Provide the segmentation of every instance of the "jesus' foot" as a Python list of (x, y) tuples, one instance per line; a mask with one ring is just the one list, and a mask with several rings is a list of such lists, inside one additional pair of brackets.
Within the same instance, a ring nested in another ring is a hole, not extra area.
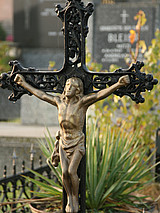
[(73, 195), (73, 203), (74, 213), (77, 213), (79, 209), (79, 203), (77, 198), (78, 197)]
[(66, 209), (66, 213), (74, 213), (74, 211), (73, 206), (72, 206), (69, 204), (67, 204), (66, 207), (65, 211)]

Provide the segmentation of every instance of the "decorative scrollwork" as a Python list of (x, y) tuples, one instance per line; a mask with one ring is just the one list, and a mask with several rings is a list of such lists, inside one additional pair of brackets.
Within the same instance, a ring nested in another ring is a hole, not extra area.
[(101, 73), (97, 74), (95, 78), (93, 80), (93, 86), (97, 89), (102, 90), (100, 89), (106, 88), (107, 85), (110, 86), (116, 83), (121, 76), (125, 75), (129, 75), (130, 80), (130, 84), (128, 86), (120, 88), (115, 92), (113, 93), (116, 94), (118, 96), (123, 97), (124, 95), (129, 97), (138, 104), (138, 103), (142, 103), (146, 100), (142, 97), (141, 93), (146, 91), (147, 90), (149, 91), (153, 89), (153, 86), (157, 84), (158, 82), (158, 80), (153, 78), (152, 74), (147, 74), (143, 72), (140, 71), (140, 70), (144, 65), (144, 63), (142, 62), (137, 61), (137, 63), (136, 64), (132, 64), (128, 69), (122, 70), (124, 69), (119, 69), (117, 70), (113, 73)]
[(66, 14), (66, 26), (68, 37), (68, 44), (67, 42), (68, 47), (68, 51), (69, 63), (72, 64), (76, 62), (77, 63), (79, 63), (81, 58), (81, 24), (80, 13), (77, 8), (72, 6), (73, 7), (69, 7)]
[(132, 64), (128, 69), (119, 69), (112, 73), (103, 73), (91, 72), (87, 70), (80, 69), (71, 69), (61, 70), (56, 72), (44, 71), (40, 71), (33, 68), (29, 68), (27, 69), (21, 66), (19, 62), (13, 60), (10, 64), (12, 68), (12, 72), (1, 74), (0, 79), (0, 85), (3, 89), (7, 88), (13, 91), (8, 100), (15, 101), (18, 99), (24, 94), (32, 95), (22, 87), (16, 84), (14, 81), (16, 74), (20, 74), (24, 76), (27, 82), (34, 87), (41, 90), (45, 92), (51, 92), (62, 93), (64, 88), (65, 82), (68, 78), (75, 76), (80, 78), (84, 82), (84, 86), (85, 94), (88, 94), (94, 92), (98, 92), (98, 91), (114, 84), (118, 81), (121, 76), (125, 75), (129, 75), (130, 80), (130, 84), (117, 90), (114, 94), (121, 97), (125, 96), (129, 96), (131, 99), (137, 103), (142, 103), (145, 101), (141, 94), (147, 90), (149, 91), (153, 89), (153, 86), (157, 84), (158, 80), (153, 78), (153, 76), (140, 71), (143, 66), (143, 62), (137, 62), (136, 64)]
[(101, 76), (97, 76), (93, 78), (93, 87), (100, 90), (106, 88), (106, 83), (108, 85), (110, 82), (110, 77), (108, 76), (103, 75)]
[(0, 87), (4, 89), (9, 88), (7, 89), (12, 90), (12, 94), (9, 96), (9, 100), (14, 102), (21, 98), (22, 95), (24, 94), (33, 95), (25, 89), (14, 82), (14, 79), (17, 73), (23, 75), (26, 81), (27, 82), (34, 87), (43, 91), (48, 92), (57, 92), (61, 93), (63, 91), (63, 87), (61, 84), (60, 78), (58, 77), (60, 73), (59, 72), (41, 71), (37, 70), (34, 68), (28, 68), (28, 69), (21, 66), (21, 64), (17, 61), (12, 61), (11, 60), (10, 65), (12, 69), (13, 70), (7, 73), (2, 73), (0, 77)]
[(93, 10), (93, 4), (89, 3), (85, 8), (84, 3), (79, 0), (69, 0), (66, 5), (64, 9), (59, 5), (56, 6), (56, 12), (58, 17), (62, 20), (63, 24), (63, 30), (65, 37), (65, 64), (68, 65), (76, 65), (80, 63), (84, 64), (85, 62), (84, 57), (85, 59), (85, 46), (84, 48), (85, 38), (88, 33), (88, 28), (87, 24), (89, 16), (92, 14)]

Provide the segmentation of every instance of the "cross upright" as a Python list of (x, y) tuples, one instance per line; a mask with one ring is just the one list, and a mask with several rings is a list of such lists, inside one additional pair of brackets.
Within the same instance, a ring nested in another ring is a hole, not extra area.
[[(127, 69), (119, 69), (112, 73), (96, 72), (92, 72), (87, 69), (85, 59), (85, 42), (88, 32), (88, 19), (93, 11), (93, 4), (89, 3), (86, 7), (81, 0), (67, 0), (66, 5), (63, 9), (60, 5), (55, 6), (57, 15), (61, 20), (63, 24), (64, 44), (64, 63), (62, 68), (57, 71), (48, 71), (38, 70), (34, 68), (23, 68), (18, 61), (13, 61), (9, 63), (12, 68), (12, 71), (7, 73), (3, 73), (0, 78), (0, 87), (12, 90), (12, 92), (8, 100), (15, 101), (20, 98), (23, 94), (34, 95), (41, 99), (50, 103), (58, 108), (58, 118), (60, 126), (60, 130), (57, 136), (57, 143), (54, 151), (52, 155), (52, 159), (53, 165), (57, 166), (58, 162), (60, 161), (62, 168), (62, 179), (64, 188), (63, 207), (63, 212), (78, 212), (85, 213), (85, 166), (85, 141), (86, 131), (85, 118), (88, 107), (95, 102), (107, 97), (113, 93), (121, 97), (125, 95), (129, 96), (134, 101), (137, 103), (143, 103), (144, 99), (140, 93), (147, 90), (151, 90), (158, 81), (150, 74), (141, 73), (140, 69), (144, 66), (143, 62), (138, 62), (132, 65)], [(59, 96), (50, 95), (46, 92), (59, 93)], [(78, 170), (78, 177), (77, 174), (77, 168)]]

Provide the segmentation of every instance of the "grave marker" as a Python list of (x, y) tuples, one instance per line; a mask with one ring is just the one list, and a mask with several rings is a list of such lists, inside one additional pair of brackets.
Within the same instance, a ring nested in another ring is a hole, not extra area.
[(55, 9), (56, 4), (61, 3), (61, 0), (60, 1), (54, 0), (36, 0), (32, 1), (26, 0), (15, 0), (14, 3), (14, 41), (19, 43), (23, 47), (34, 47), (57, 48), (63, 48), (63, 35), (61, 31), (62, 25), (61, 21), (57, 19)]
[[(136, 20), (135, 22), (134, 17), (138, 12), (139, 10), (143, 10), (145, 12), (147, 20), (146, 24), (142, 27), (141, 32), (141, 39), (145, 41), (148, 46), (154, 35), (155, 25), (155, 10), (156, 10), (154, 6), (145, 6), (144, 4), (138, 5), (131, 5), (126, 3), (126, 4), (102, 5), (98, 5), (96, 8), (95, 26), (96, 26), (95, 32), (93, 40), (93, 57), (97, 63), (103, 63), (103, 69), (109, 69), (110, 64), (115, 64), (122, 67), (128, 67), (125, 63), (124, 59), (129, 52), (131, 45), (129, 41), (130, 30), (133, 29), (135, 30), (136, 24)], [(143, 60), (142, 55), (140, 52), (138, 60)], [(135, 48), (135, 45), (132, 47)]]

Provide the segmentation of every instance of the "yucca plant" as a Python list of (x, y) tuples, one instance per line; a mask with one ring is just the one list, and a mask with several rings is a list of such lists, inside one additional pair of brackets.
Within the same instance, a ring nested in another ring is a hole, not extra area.
[(155, 165), (149, 167), (149, 162), (153, 154), (148, 157), (148, 148), (144, 147), (137, 139), (135, 132), (134, 135), (125, 133), (122, 128), (117, 131), (114, 127), (106, 126), (105, 131), (103, 126), (103, 133), (97, 124), (90, 123), (87, 133), (87, 145), (86, 152), (87, 166), (86, 173), (87, 197), (86, 201), (87, 205), (87, 208), (95, 211), (106, 210), (103, 212), (112, 212), (113, 209), (122, 209), (128, 212), (140, 212), (134, 208), (138, 207), (135, 201), (138, 201), (138, 203), (143, 205), (142, 198), (134, 196), (134, 192), (140, 190), (146, 184), (152, 181), (151, 170)]
[[(148, 148), (146, 148), (137, 140), (136, 134), (127, 134), (122, 128), (118, 130), (108, 125), (105, 130), (103, 126), (103, 133), (99, 127), (91, 122), (87, 130), (87, 140), (86, 157), (87, 161), (86, 170), (86, 196), (87, 212), (113, 212), (122, 210), (128, 212), (140, 212), (139, 206), (145, 205), (142, 201), (143, 197), (137, 197), (132, 193), (139, 190), (145, 185), (153, 180), (150, 171), (155, 165), (149, 167), (149, 162), (153, 154), (148, 157)], [(39, 144), (42, 151), (47, 160), (47, 162), (53, 172), (57, 177), (58, 181), (56, 184), (54, 180), (51, 180), (36, 172), (32, 171), (36, 177), (36, 179), (31, 179), (30, 177), (26, 177), (28, 181), (31, 181), (37, 185), (40, 189), (40, 191), (34, 191), (35, 195), (55, 201), (56, 198), (59, 202), (62, 198), (62, 188), (61, 169), (60, 164), (56, 169), (51, 162), (51, 155), (53, 151), (55, 142), (48, 129), (48, 135), (45, 135), (45, 140), (38, 140)]]

